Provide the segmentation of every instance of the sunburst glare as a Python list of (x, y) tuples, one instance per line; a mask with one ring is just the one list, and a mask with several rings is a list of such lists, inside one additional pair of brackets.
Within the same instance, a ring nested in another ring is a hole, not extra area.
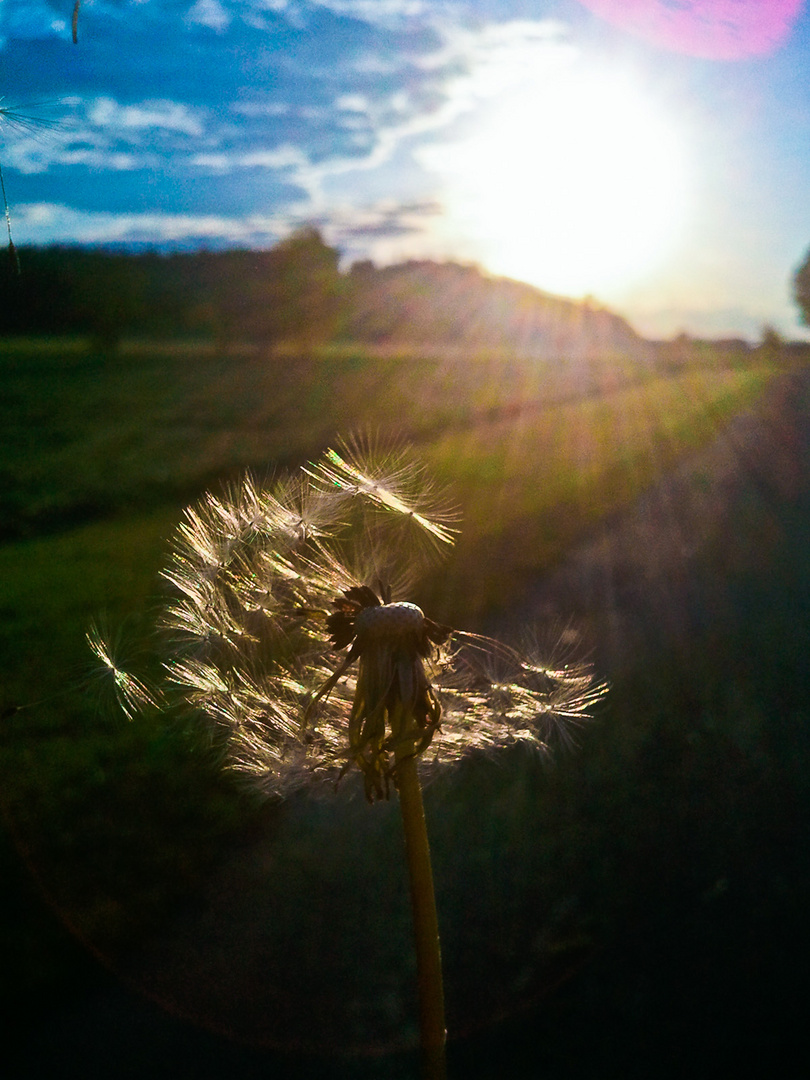
[(597, 71), (583, 72), (581, 62), (534, 75), (498, 105), (482, 113), (464, 140), (429, 149), (424, 162), (441, 176), (448, 231), (469, 238), (471, 256), (492, 272), (526, 281), (553, 292), (576, 296), (592, 293), (610, 299), (665, 257), (672, 249), (688, 216), (690, 184), (684, 135), (629, 77)]

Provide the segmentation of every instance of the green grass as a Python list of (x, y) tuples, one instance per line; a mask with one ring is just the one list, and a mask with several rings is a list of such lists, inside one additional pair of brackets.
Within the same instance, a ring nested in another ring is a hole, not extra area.
[[(468, 618), (477, 618), (515, 597), (526, 584), (538, 578), (599, 523), (628, 504), (677, 463), (712, 441), (732, 417), (753, 405), (772, 376), (765, 366), (740, 369), (695, 371), (671, 377), (656, 377), (607, 393), (545, 408), (529, 409), (517, 416), (446, 433), (425, 449), (433, 473), (451, 485), (461, 504), (464, 525), (449, 573), (442, 571), (441, 590), (454, 606), (463, 604)], [(472, 571), (485, 566), (484, 574)]]
[(365, 427), (404, 436), (419, 443), (432, 442), (446, 431), (466, 433), (501, 418), (508, 427), (521, 413), (612, 394), (658, 377), (654, 367), (630, 360), (567, 363), (535, 362), (502, 355), (460, 357), (438, 353), (419, 357), (372, 355), (362, 349), (330, 347), (316, 357), (268, 354), (249, 348), (222, 353), (208, 345), (131, 343), (112, 356), (90, 352), (76, 342), (20, 342), (0, 348), (0, 424), (4, 433), (0, 470), (0, 534), (7, 539), (35, 535), (117, 513), (131, 513), (169, 501), (184, 501), (217, 479), (249, 466), (263, 473), (275, 466), (297, 463), (339, 434)]
[(98, 945), (121, 944), (145, 926), (175, 897), (182, 896), (233, 824), (242, 823), (240, 798), (220, 775), (202, 742), (190, 737), (187, 729), (152, 716), (130, 724), (117, 715), (107, 695), (94, 686), (94, 674), (84, 635), (94, 615), (106, 614), (113, 625), (122, 618), (135, 638), (142, 637), (158, 591), (157, 573), (172, 519), (164, 513), (136, 520), (99, 523), (61, 536), (8, 545), (0, 550), (4, 718), (0, 738), (2, 769), (2, 805), (20, 851), (40, 872), (53, 901), (79, 932)]
[[(0, 668), (3, 717), (0, 732), (0, 800), (15, 847), (80, 935), (107, 953), (117, 953), (152, 928), (192, 889), (225, 846), (251, 820), (256, 808), (219, 773), (215, 759), (192, 730), (156, 717), (131, 723), (104, 711), (85, 681), (91, 660), (83, 638), (91, 619), (103, 615), (137, 641), (148, 627), (160, 595), (158, 572), (184, 501), (246, 465), (262, 474), (312, 456), (337, 434), (368, 427), (412, 437), (440, 480), (448, 483), (463, 510), (463, 533), (441, 577), (426, 586), (439, 618), (469, 626), (543, 573), (601, 521), (630, 502), (667, 469), (714, 439), (728, 419), (755, 404), (773, 373), (760, 365), (711, 366), (670, 374), (617, 358), (615, 364), (536, 364), (506, 356), (375, 356), (358, 349), (327, 350), (319, 357), (266, 356), (249, 349), (224, 355), (209, 347), (131, 345), (112, 358), (95, 355), (73, 342), (19, 342), (0, 346), (4, 435), (0, 494), (9, 542), (0, 548)], [(41, 928), (4, 921), (0, 945), (25, 968), (32, 994), (55, 977), (45, 958), (31, 965)], [(0, 872), (19, 856), (0, 849)]]

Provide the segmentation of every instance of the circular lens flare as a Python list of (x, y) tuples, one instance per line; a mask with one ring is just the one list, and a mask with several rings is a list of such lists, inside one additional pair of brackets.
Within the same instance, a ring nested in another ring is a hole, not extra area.
[(737, 60), (753, 56), (771, 53), (785, 43), (802, 8), (802, 0), (682, 0), (676, 3), (668, 0), (581, 0), (582, 4), (601, 18), (662, 48), (714, 60)]

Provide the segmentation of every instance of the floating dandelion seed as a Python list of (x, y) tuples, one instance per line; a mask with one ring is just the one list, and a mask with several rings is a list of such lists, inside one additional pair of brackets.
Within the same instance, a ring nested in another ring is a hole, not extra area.
[(20, 274), (21, 270), (18, 253), (14, 244), (12, 235), (10, 210), (7, 198), (4, 179), (1, 165), (0, 167), (0, 194), (2, 194), (5, 221), (7, 230), (8, 242), (8, 251), (12, 266), (16, 274)]
[[(327, 450), (323, 460), (309, 475), (326, 487), (367, 499), (371, 505), (389, 513), (389, 520), (399, 520), (400, 528), (404, 522), (412, 522), (417, 536), (422, 535), (438, 546), (452, 543), (453, 531), (447, 524), (456, 518), (444, 508), (441, 501), (425, 478), (424, 469), (409, 459), (405, 452), (393, 450), (381, 455), (375, 450), (374, 470), (347, 455), (343, 457), (334, 450)], [(365, 448), (357, 441), (347, 444), (346, 448), (352, 456), (362, 457)]]
[[(412, 884), (423, 1047), (437, 1077), (445, 1038), (436, 912), (418, 773), (447, 767), (471, 754), (524, 742), (544, 753), (553, 734), (569, 740), (572, 726), (582, 722), (604, 691), (588, 668), (566, 657), (554, 662), (543, 660), (534, 638), (521, 650), (435, 622), (406, 597), (421, 572), (454, 542), (453, 516), (404, 451), (385, 451), (355, 441), (327, 451), (318, 462), (264, 491), (249, 476), (221, 497), (209, 494), (184, 513), (164, 576), (174, 592), (161, 618), (170, 649), (165, 665), (169, 685), (184, 704), (199, 712), (225, 733), (229, 765), (267, 795), (280, 795), (326, 780), (337, 782), (352, 768), (360, 770), (369, 802), (399, 793)], [(144, 684), (119, 670), (99, 634), (90, 632), (90, 645), (109, 670), (126, 715), (156, 701)]]
[(111, 684), (115, 700), (120, 709), (130, 720), (143, 711), (159, 707), (159, 697), (149, 689), (144, 682), (126, 671), (118, 665), (113, 657), (114, 650), (109, 643), (109, 638), (94, 624), (86, 634), (86, 639), (91, 650), (101, 665), (100, 673), (103, 679)]

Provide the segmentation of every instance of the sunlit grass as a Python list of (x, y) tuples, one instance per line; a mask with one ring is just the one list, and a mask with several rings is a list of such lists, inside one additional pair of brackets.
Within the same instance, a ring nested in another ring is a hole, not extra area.
[[(195, 342), (127, 342), (114, 357), (91, 352), (83, 342), (56, 340), (17, 342), (0, 348), (4, 483), (0, 498), (0, 532), (7, 540), (67, 527), (117, 513), (133, 513), (168, 501), (187, 502), (218, 479), (250, 466), (261, 475), (274, 467), (296, 465), (344, 432), (366, 427), (428, 445), (448, 431), (455, 438), (474, 440), (484, 424), (527, 425), (536, 411), (568, 402), (577, 404), (647, 382), (664, 382), (654, 363), (617, 355), (609, 360), (535, 361), (491, 350), (464, 357), (445, 349), (419, 356), (370, 352), (363, 348), (331, 345), (312, 357), (268, 355), (256, 349), (223, 352)], [(715, 377), (709, 364), (693, 375), (696, 389)]]
[(0, 352), (7, 391), (2, 409), (7, 510), (32, 534), (43, 528), (62, 531), (0, 546), (0, 670), (4, 715), (0, 732), (0, 791), (15, 842), (85, 937), (113, 951), (147, 931), (193, 883), (249, 816), (249, 809), (187, 733), (157, 720), (113, 721), (80, 686), (92, 660), (83, 638), (92, 619), (105, 614), (140, 631), (134, 611), (149, 613), (160, 588), (157, 575), (184, 499), (248, 464), (270, 473), (274, 464), (311, 459), (336, 430), (367, 427), (409, 435), (463, 508), (463, 530), (453, 559), (432, 587), (437, 617), (467, 622), (497, 607), (564, 556), (572, 544), (635, 498), (674, 465), (713, 440), (730, 418), (753, 404), (773, 373), (764, 366), (702, 367), (672, 375), (619, 357), (615, 363), (532, 364), (504, 355), (380, 357), (347, 347), (302, 362), (247, 353), (229, 357), (189, 348), (123, 353), (109, 361), (80, 350), (32, 345)]
[(702, 369), (671, 377), (655, 377), (607, 394), (590, 396), (546, 409), (541, 408), (441, 436), (427, 450), (431, 468), (445, 482), (451, 478), (460, 502), (465, 528), (458, 542), (458, 567), (486, 563), (489, 573), (472, 585), (464, 572), (443, 574), (441, 588), (479, 615), (505, 602), (535, 577), (552, 567), (573, 544), (611, 514), (624, 507), (681, 460), (710, 443), (731, 418), (754, 402), (774, 373), (766, 366), (736, 369)]

